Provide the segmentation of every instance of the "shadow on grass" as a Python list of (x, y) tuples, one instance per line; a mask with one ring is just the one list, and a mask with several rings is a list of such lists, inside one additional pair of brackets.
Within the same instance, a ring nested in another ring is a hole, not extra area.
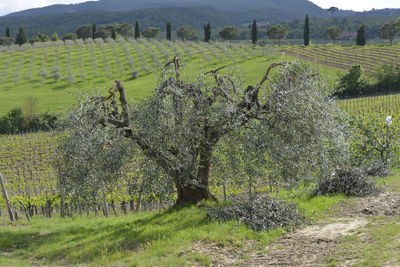
[(116, 254), (123, 258), (124, 253), (135, 252), (147, 249), (151, 243), (160, 240), (169, 240), (186, 231), (190, 232), (208, 223), (204, 215), (199, 213), (199, 209), (184, 207), (182, 208), (173, 208), (154, 214), (138, 214), (122, 217), (92, 219), (83, 218), (70, 222), (55, 223), (50, 220), (41, 222), (48, 225), (47, 229), (39, 230), (33, 226), (26, 228), (11, 228), (0, 231), (0, 252), (15, 252), (19, 255), (33, 257), (37, 259), (52, 260), (61, 260), (67, 263), (89, 263), (101, 257), (111, 257)]

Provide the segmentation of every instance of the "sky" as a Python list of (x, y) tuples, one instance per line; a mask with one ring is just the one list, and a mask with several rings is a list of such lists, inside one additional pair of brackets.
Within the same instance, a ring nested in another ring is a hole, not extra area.
[(0, 16), (3, 15), (13, 12), (32, 8), (42, 7), (55, 4), (67, 4), (85, 2), (89, 0), (0, 0)]
[(370, 10), (374, 8), (376, 9), (389, 8), (400, 8), (400, 0), (309, 0), (312, 2), (318, 5), (323, 8), (328, 8), (334, 6), (339, 8), (340, 9), (352, 10), (359, 11)]
[[(328, 8), (332, 6), (335, 6), (341, 9), (350, 9), (359, 11), (368, 10), (375, 8), (377, 9), (389, 7), (394, 8), (400, 8), (400, 0), (310, 0), (320, 6), (324, 8)], [(84, 2), (89, 0), (0, 0), (0, 16), (13, 12), (31, 8), (41, 7), (50, 5), (55, 4), (67, 4)]]

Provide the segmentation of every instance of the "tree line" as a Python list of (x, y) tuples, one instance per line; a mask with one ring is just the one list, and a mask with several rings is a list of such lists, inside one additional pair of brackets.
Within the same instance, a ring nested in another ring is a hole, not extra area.
[[(113, 24), (97, 27), (96, 24), (79, 26), (75, 33), (67, 33), (60, 37), (55, 32), (51, 37), (41, 32), (29, 39), (24, 28), (19, 28), (15, 38), (11, 37), (11, 30), (8, 26), (5, 31), (5, 37), (0, 37), (0, 45), (9, 46), (13, 44), (21, 45), (25, 43), (31, 43), (64, 40), (87, 39), (91, 38), (93, 39), (100, 38), (105, 39), (109, 38), (116, 39), (117, 37), (128, 38), (155, 38), (160, 34), (161, 29), (157, 27), (149, 27), (141, 29), (138, 20), (134, 25), (127, 23)], [(276, 24), (265, 26), (260, 26), (266, 29), (260, 29), (255, 18), (249, 28), (251, 28), (249, 38), (253, 44), (257, 43), (259, 39), (267, 37), (277, 41), (279, 45), (282, 39), (290, 37), (291, 29), (288, 25), (282, 24)], [(220, 38), (223, 40), (229, 40), (242, 39), (242, 31), (238, 27), (232, 26), (225, 26), (214, 36), (212, 32), (214, 28), (208, 23), (203, 26), (204, 34), (203, 41), (208, 42)], [(394, 39), (400, 32), (400, 17), (396, 22), (386, 23), (379, 30), (378, 36), (383, 40), (387, 40), (392, 44)], [(196, 29), (188, 25), (180, 26), (176, 31), (176, 36), (183, 41), (190, 40), (199, 40)], [(326, 31), (326, 36), (335, 43), (343, 35), (343, 30), (337, 26), (329, 26)], [(311, 35), (309, 15), (305, 16), (303, 36), (305, 46), (310, 45)], [(356, 44), (362, 46), (366, 44), (367, 34), (367, 30), (365, 25), (361, 25), (357, 31)], [(167, 22), (165, 31), (167, 40), (172, 40), (172, 26), (170, 22)]]

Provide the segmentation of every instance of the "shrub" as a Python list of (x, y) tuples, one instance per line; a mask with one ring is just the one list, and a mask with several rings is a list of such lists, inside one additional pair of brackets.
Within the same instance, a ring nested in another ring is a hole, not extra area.
[(306, 217), (296, 210), (296, 205), (275, 199), (271, 197), (256, 194), (251, 197), (241, 197), (237, 196), (230, 199), (232, 203), (224, 206), (211, 208), (207, 211), (207, 218), (222, 221), (237, 220), (246, 224), (247, 226), (256, 231), (265, 231), (282, 227), (290, 227), (302, 224), (306, 221)]
[(361, 168), (355, 167), (346, 167), (337, 170), (332, 177), (322, 180), (317, 186), (314, 192), (314, 195), (344, 194), (349, 197), (352, 196), (361, 197), (375, 194), (379, 192), (379, 190), (375, 184), (365, 173)]
[(363, 94), (366, 88), (367, 84), (367, 83), (363, 77), (363, 71), (361, 66), (359, 65), (354, 65), (342, 76), (338, 84), (337, 88), (338, 92), (336, 94), (341, 97), (350, 96), (359, 96)]

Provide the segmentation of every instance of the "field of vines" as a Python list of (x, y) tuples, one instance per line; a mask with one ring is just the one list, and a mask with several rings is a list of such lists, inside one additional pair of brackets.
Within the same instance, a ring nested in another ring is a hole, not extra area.
[(60, 112), (75, 102), (77, 97), (84, 92), (94, 92), (108, 82), (111, 86), (115, 78), (128, 83), (129, 97), (142, 98), (150, 93), (148, 88), (154, 88), (156, 79), (153, 74), (176, 55), (181, 58), (183, 65), (202, 67), (210, 67), (216, 64), (236, 64), (267, 54), (266, 48), (259, 47), (255, 48), (248, 44), (229, 43), (175, 42), (152, 40), (119, 39), (117, 40), (89, 39), (85, 41), (79, 40), (74, 41), (27, 44), (22, 46), (0, 47), (0, 92), (2, 96), (0, 103), (0, 115), (18, 106), (23, 106), (29, 96), (38, 101), (40, 111), (51, 111)]
[(367, 46), (363, 47), (355, 46), (343, 46), (322, 45), (318, 46), (311, 46), (307, 47), (301, 46), (285, 46), (282, 50), (287, 54), (302, 59), (315, 62), (320, 64), (347, 70), (353, 65), (361, 65), (365, 70), (367, 74), (374, 74), (379, 70), (380, 66), (400, 63), (400, 46)]

